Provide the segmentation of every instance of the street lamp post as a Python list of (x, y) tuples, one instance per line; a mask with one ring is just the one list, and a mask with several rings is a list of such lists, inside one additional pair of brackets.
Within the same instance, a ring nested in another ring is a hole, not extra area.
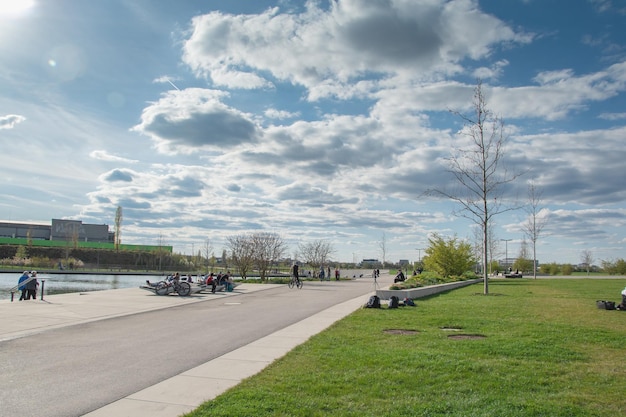
[(507, 266), (509, 265), (508, 256), (508, 242), (512, 240), (513, 239), (500, 239), (500, 240), (505, 242), (505, 262), (507, 265)]
[(416, 249), (418, 252), (418, 263), (417, 270), (420, 275), (423, 270), (423, 267), (421, 263), (421, 251), (425, 249), (422, 248), (416, 248)]
[(416, 249), (418, 252), (418, 262), (421, 263), (421, 250), (422, 252), (423, 248), (416, 248)]

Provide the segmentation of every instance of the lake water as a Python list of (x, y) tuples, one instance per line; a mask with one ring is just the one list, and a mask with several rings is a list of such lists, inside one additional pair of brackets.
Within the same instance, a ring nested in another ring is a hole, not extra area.
[[(83, 292), (127, 288), (134, 288), (144, 284), (148, 280), (155, 282), (165, 279), (163, 275), (137, 275), (115, 274), (54, 274), (38, 273), (38, 280), (40, 284), (37, 298), (40, 299), (40, 291), (43, 284), (44, 288), (44, 299), (46, 295), (79, 292)], [(11, 297), (10, 290), (17, 285), (21, 272), (12, 272), (8, 273), (0, 273), (0, 300), (10, 300)], [(341, 276), (353, 278), (364, 277), (371, 278), (371, 270), (351, 269), (341, 271)], [(301, 276), (305, 278), (309, 276), (309, 270), (301, 271)], [(16, 290), (16, 295), (15, 300), (19, 299), (20, 292)], [(193, 278), (195, 282), (197, 278), (194, 274)]]
[[(38, 279), (40, 283), (39, 290), (44, 285), (44, 295), (78, 292), (105, 290), (138, 287), (143, 284), (148, 279), (152, 281), (159, 281), (163, 279), (163, 275), (143, 275), (109, 274), (105, 275), (95, 274), (52, 274), (38, 273)], [(0, 273), (0, 300), (10, 299), (11, 295), (10, 290), (17, 285), (21, 273)], [(17, 298), (19, 298), (19, 292), (16, 292)], [(38, 299), (41, 295), (38, 291)]]

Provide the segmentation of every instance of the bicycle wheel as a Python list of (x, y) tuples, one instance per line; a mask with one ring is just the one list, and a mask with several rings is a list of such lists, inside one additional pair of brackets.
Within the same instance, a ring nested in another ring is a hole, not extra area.
[(303, 287), (303, 282), (302, 280), (298, 280), (296, 284), (297, 284), (297, 288), (300, 289)]
[(178, 287), (177, 292), (179, 296), (189, 296), (191, 293), (191, 287), (189, 283), (187, 282), (180, 282)]
[(155, 287), (155, 291), (157, 295), (167, 295), (169, 292), (168, 284), (164, 281), (161, 281), (157, 283)]
[(293, 278), (289, 281), (288, 285), (290, 289), (294, 287), (294, 280)]

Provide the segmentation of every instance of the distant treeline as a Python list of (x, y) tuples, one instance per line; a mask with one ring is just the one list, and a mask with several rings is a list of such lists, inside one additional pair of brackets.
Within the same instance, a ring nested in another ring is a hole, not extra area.
[(171, 253), (171, 248), (165, 247), (149, 251), (136, 249), (130, 250), (120, 247), (119, 251), (111, 247), (106, 248), (62, 247), (53, 247), (34, 245), (0, 245), (0, 262), (5, 266), (12, 266), (27, 265), (38, 268), (59, 269), (106, 269), (110, 268), (121, 269), (148, 270), (169, 270), (192, 271), (198, 266), (192, 265), (183, 257)]

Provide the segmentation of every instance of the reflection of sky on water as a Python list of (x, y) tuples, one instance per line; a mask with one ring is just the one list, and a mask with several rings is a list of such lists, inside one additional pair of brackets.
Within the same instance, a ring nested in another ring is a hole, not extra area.
[[(95, 275), (73, 274), (38, 274), (38, 279), (40, 283), (40, 288), (44, 284), (44, 290), (47, 295), (66, 293), (104, 290), (137, 287), (143, 284), (148, 279), (152, 281), (158, 281), (162, 279), (162, 276), (146, 275)], [(21, 273), (0, 273), (0, 300), (5, 299), (10, 299), (10, 290), (17, 285)]]

